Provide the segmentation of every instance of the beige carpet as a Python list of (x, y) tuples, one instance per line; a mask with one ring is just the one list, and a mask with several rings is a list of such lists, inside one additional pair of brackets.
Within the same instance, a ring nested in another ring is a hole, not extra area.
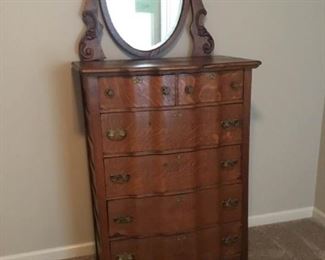
[[(309, 219), (258, 227), (250, 229), (250, 240), (249, 238), (250, 245), (249, 260), (325, 260), (325, 228), (312, 220)], [(90, 257), (75, 258), (74, 260), (94, 260), (94, 257), (88, 256)]]

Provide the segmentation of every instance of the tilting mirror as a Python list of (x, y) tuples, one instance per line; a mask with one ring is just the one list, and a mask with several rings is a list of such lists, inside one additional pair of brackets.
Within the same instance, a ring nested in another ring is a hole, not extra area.
[(113, 25), (118, 33), (131, 47), (144, 51), (148, 51), (157, 48), (167, 41), (176, 28), (182, 11), (183, 0), (106, 0), (107, 9), (113, 24)]
[(117, 43), (126, 51), (137, 56), (151, 56), (156, 55), (157, 52), (162, 52), (169, 43), (173, 41), (176, 34), (177, 29), (182, 27), (185, 19), (189, 4), (187, 0), (100, 0), (105, 22), (109, 31)]

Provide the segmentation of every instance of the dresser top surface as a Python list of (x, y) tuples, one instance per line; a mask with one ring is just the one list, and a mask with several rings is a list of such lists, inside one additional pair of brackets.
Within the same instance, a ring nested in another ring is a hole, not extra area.
[(159, 59), (137, 60), (136, 59), (130, 60), (94, 61), (95, 62), (73, 62), (72, 65), (74, 69), (84, 74), (96, 74), (100, 73), (117, 74), (153, 73), (161, 74), (166, 73), (178, 73), (184, 71), (188, 72), (216, 70), (225, 70), (243, 68), (257, 68), (261, 63), (260, 61), (247, 59), (223, 56), (212, 56), (210, 57), (200, 57), (178, 58), (163, 58)]

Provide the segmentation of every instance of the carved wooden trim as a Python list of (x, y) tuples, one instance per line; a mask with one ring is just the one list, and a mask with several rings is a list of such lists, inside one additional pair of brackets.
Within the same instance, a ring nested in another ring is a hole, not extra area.
[(98, 21), (98, 1), (94, 0), (86, 0), (85, 6), (82, 14), (82, 18), (87, 28), (86, 31), (79, 44), (79, 54), (81, 61), (85, 61), (104, 60), (105, 56), (103, 51), (101, 47), (101, 42), (103, 29), (103, 25)]
[(211, 35), (208, 31), (203, 24), (203, 20), (204, 18), (207, 14), (207, 12), (203, 5), (202, 0), (191, 0), (192, 12), (192, 22), (191, 26), (190, 31), (193, 41), (193, 45), (192, 56), (210, 56), (213, 51), (215, 46), (213, 37)]

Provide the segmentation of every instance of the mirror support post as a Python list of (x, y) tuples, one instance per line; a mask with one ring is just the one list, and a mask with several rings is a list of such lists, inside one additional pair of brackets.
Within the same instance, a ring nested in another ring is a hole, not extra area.
[(99, 13), (98, 1), (94, 0), (86, 0), (84, 9), (82, 15), (83, 22), (86, 26), (86, 31), (84, 35), (81, 39), (79, 43), (79, 55), (81, 61), (87, 61), (104, 60), (105, 56), (101, 46), (101, 42), (103, 30), (103, 26), (98, 20), (98, 11)]
[(207, 12), (203, 5), (202, 0), (191, 0), (192, 17), (192, 21), (190, 29), (191, 37), (192, 35), (193, 45), (192, 56), (210, 56), (213, 51), (215, 46), (213, 37), (211, 35), (205, 27), (203, 21), (204, 18), (207, 14)]

